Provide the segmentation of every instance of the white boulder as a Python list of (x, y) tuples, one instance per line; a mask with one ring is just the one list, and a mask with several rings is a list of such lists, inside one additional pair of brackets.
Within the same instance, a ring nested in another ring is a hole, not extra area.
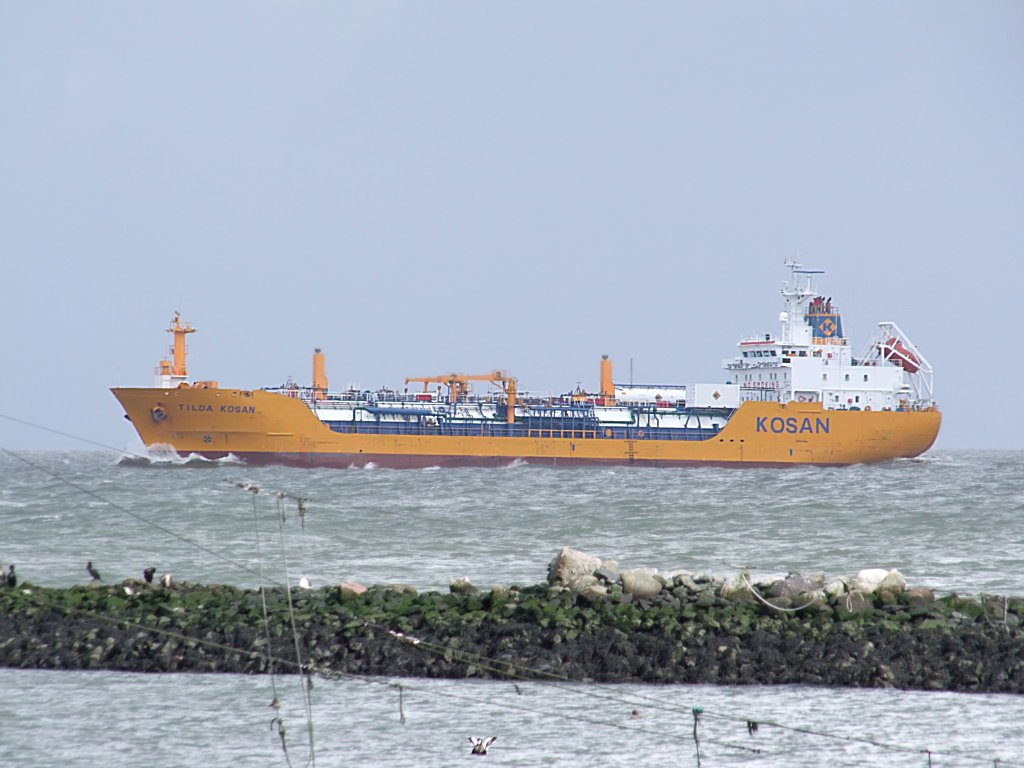
[(589, 576), (602, 567), (603, 562), (600, 558), (570, 547), (563, 547), (549, 565), (548, 574), (548, 581), (554, 585), (568, 585), (580, 577), (585, 575)]
[(662, 591), (664, 584), (662, 579), (658, 578), (657, 570), (653, 568), (636, 568), (622, 571), (620, 575), (624, 592), (631, 594), (637, 599), (649, 599)]
[(857, 573), (851, 584), (851, 591), (859, 591), (870, 594), (881, 590), (901, 592), (906, 588), (906, 580), (898, 570), (894, 569), (888, 570), (876, 568), (872, 569), (863, 569)]

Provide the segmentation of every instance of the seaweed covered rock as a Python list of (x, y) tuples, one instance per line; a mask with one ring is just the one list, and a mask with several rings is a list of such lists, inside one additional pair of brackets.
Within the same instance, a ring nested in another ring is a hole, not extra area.
[(746, 684), (802, 684), (1024, 693), (1024, 598), (985, 595), (978, 599), (952, 595), (938, 598), (928, 589), (884, 585), (892, 570), (872, 583), (855, 578), (826, 580), (823, 573), (752, 579), (746, 571), (727, 579), (700, 572), (618, 568), (598, 558), (563, 550), (552, 569), (553, 580), (530, 587), (454, 588), (446, 592), (419, 592), (410, 585), (381, 585), (367, 588), (354, 582), (318, 589), (245, 590), (223, 585), (106, 585), (52, 589), (26, 584), (0, 590), (0, 667), (261, 673), (287, 671), (439, 677), (550, 677), (613, 682), (668, 682)]

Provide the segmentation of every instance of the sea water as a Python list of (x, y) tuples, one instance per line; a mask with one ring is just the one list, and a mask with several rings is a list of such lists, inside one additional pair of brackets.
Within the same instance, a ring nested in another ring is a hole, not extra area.
[[(257, 586), (261, 580), (294, 585), (303, 575), (316, 587), (348, 580), (446, 590), (452, 579), (466, 577), (481, 587), (539, 584), (559, 547), (574, 546), (629, 567), (683, 568), (726, 576), (748, 567), (755, 576), (818, 571), (845, 577), (864, 567), (898, 568), (912, 586), (928, 586), (940, 593), (1024, 595), (1024, 452), (933, 452), (919, 459), (844, 468), (746, 469), (551, 469), (517, 465), (505, 469), (321, 470), (247, 467), (236, 462), (123, 457), (105, 452), (0, 454), (0, 564), (15, 563), (22, 582), (58, 587), (88, 582), (85, 563), (91, 560), (108, 584), (139, 577), (150, 566), (181, 581)], [(9, 765), (191, 766), (196, 765), (454, 765), (470, 758), (468, 737), (498, 736), (486, 759), (504, 765), (698, 765), (712, 766), (927, 765), (1024, 765), (1024, 697), (793, 687), (663, 686), (512, 682), (368, 678), (316, 679), (307, 699), (295, 677), (0, 670), (0, 756)], [(284, 705), (278, 711), (268, 706), (276, 692)]]

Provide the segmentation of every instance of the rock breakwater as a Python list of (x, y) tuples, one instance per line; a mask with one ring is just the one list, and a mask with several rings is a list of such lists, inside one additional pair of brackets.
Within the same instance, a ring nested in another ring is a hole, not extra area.
[(863, 571), (852, 578), (827, 580), (819, 573), (753, 581), (745, 572), (726, 579), (692, 571), (620, 570), (615, 563), (564, 548), (550, 565), (546, 583), (481, 590), (461, 579), (447, 592), (419, 592), (409, 585), (362, 586), (354, 583), (317, 589), (285, 589), (245, 590), (227, 586), (180, 583), (169, 587), (133, 583), (53, 589), (27, 584), (0, 590), (0, 667), (258, 673), (296, 670), (293, 623), (305, 666), (315, 672), (456, 678), (563, 679), (615, 682), (791, 684), (1024, 693), (1024, 597), (936, 597), (928, 589), (910, 589), (896, 570)]

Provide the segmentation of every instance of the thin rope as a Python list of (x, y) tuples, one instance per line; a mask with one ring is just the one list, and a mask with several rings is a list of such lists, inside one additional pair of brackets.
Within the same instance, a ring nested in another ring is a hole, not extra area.
[(260, 489), (255, 486), (250, 486), (256, 543), (256, 549), (259, 568), (260, 585), (259, 587), (267, 646), (266, 655), (268, 670), (271, 679), (273, 696), (273, 701), (279, 701), (274, 670), (274, 662), (271, 639), (268, 610), (263, 575), (263, 567), (260, 540), (259, 522), (256, 503), (256, 496)]
[[(249, 567), (234, 561), (206, 547), (100, 496), (93, 492), (1, 446), (0, 451), (87, 495), (96, 499), (140, 521), (176, 538), (242, 570), (262, 577), (262, 573), (255, 572)], [(930, 760), (931, 754), (939, 757), (945, 754), (964, 760), (990, 762), (992, 758), (982, 758), (957, 752), (945, 753), (900, 746), (858, 737), (839, 735), (796, 726), (788, 726), (773, 721), (759, 720), (760, 724), (803, 734), (859, 743), (880, 748), (903, 752), (927, 753)], [(174, 637), (207, 646), (231, 651), (254, 658), (262, 656), (260, 653), (152, 627), (121, 619), (116, 619), (77, 609), (71, 608), (37, 598), (36, 602), (42, 602), (69, 613), (75, 613), (87, 616), (100, 621), (117, 625), (130, 626), (162, 635)], [(0, 417), (105, 448), (122, 454), (127, 453), (108, 446), (2, 414)], [(375, 684), (379, 681), (364, 679), (357, 675), (343, 672), (336, 672), (328, 668), (317, 672), (327, 677), (346, 678), (360, 682)], [(562, 677), (540, 670), (532, 670), (526, 667), (519, 667), (529, 671), (533, 679), (546, 685), (552, 685), (536, 678), (548, 677), (573, 682), (567, 678)], [(517, 666), (504, 662), (495, 661), (491, 670), (510, 678), (508, 668)], [(801, 611), (815, 601), (799, 608), (784, 609), (767, 603), (747, 582), (747, 586), (755, 596), (774, 610), (783, 611)], [(610, 725), (622, 728), (621, 724), (564, 715), (560, 715), (568, 718), (596, 724)], [(746, 722), (747, 718), (705, 712), (705, 716), (726, 720), (735, 720)], [(606, 696), (596, 696), (593, 692), (581, 691), (569, 688), (569, 692), (600, 698), (613, 698)], [(1013, 763), (997, 758), (993, 764), (1010, 766), (1023, 764)], [(454, 698), (470, 699), (439, 691), (435, 694)], [(297, 653), (299, 661), (296, 667), (300, 674), (306, 671)], [(415, 644), (422, 645), (427, 650), (438, 652), (418, 639)], [(287, 760), (287, 749), (284, 744), (284, 730), (282, 725), (280, 733)], [(287, 660), (281, 659), (278, 663), (292, 665)], [(295, 632), (293, 615), (293, 637), (298, 641)], [(290, 585), (288, 590), (290, 610), (291, 608)], [(310, 738), (312, 743), (312, 724), (310, 720)], [(471, 655), (455, 652), (460, 657)], [(530, 709), (525, 707), (510, 706), (517, 709)], [(722, 744), (734, 748), (740, 748), (735, 745)], [(634, 698), (649, 699), (649, 697), (639, 696)], [(451, 653), (454, 649), (442, 649)], [(705, 743), (717, 743), (705, 739)], [(674, 705), (661, 705), (665, 708)], [(478, 660), (485, 657), (475, 656)], [(312, 716), (307, 709), (307, 716)], [(629, 701), (625, 699), (617, 699), (621, 701)]]
[(271, 721), (271, 729), (276, 725), (282, 748), (287, 764), (291, 768), (291, 762), (286, 739), (286, 730), (280, 711), (282, 704), (277, 692), (269, 617), (266, 598), (266, 591), (260, 542), (259, 522), (256, 499), (260, 489), (256, 484), (250, 484), (243, 486), (251, 494), (257, 555), (259, 567), (260, 585), (259, 589), (264, 621), (264, 626), (267, 646), (266, 651), (266, 658), (271, 681), (273, 698), (270, 706), (275, 710), (275, 716)]
[[(300, 679), (305, 675), (308, 682), (308, 672), (303, 662), (295, 619), (288, 566), (284, 524), (285, 519), (284, 496), (281, 492), (277, 496), (277, 503), (279, 531), (289, 616)], [(308, 684), (302, 685), (303, 699), (307, 720), (309, 743), (309, 758), (307, 765), (315, 765), (315, 755), (312, 707), (310, 688)]]
[[(448, 654), (452, 659), (509, 677), (514, 676), (507, 669), (522, 669), (541, 678), (551, 678), (569, 682), (573, 681), (553, 673), (524, 667), (463, 652), (428, 642), (416, 637), (380, 627), (400, 641), (441, 656)], [(900, 752), (923, 753), (924, 749), (891, 744), (862, 737), (833, 734), (799, 726), (788, 726), (772, 721), (758, 719), (758, 725), (770, 726), (797, 733), (866, 745)], [(585, 695), (591, 698), (609, 699), (625, 703), (630, 700), (591, 691), (581, 691), (577, 688), (536, 678), (538, 683), (577, 695)], [(742, 722), (745, 729), (751, 718), (716, 714), (702, 709), (702, 716), (732, 721)], [(974, 761), (989, 762), (991, 758), (982, 758), (957, 752), (943, 753), (932, 751), (937, 756), (947, 755)], [(703, 742), (756, 752), (750, 749), (721, 742), (711, 742), (705, 738)], [(661, 705), (662, 709), (680, 712), (685, 710), (677, 705)]]
[[(62, 605), (33, 594), (32, 599), (35, 604), (55, 608), (69, 614), (82, 615), (104, 623), (134, 628), (169, 637), (254, 658), (262, 658), (262, 653), (186, 635), (173, 631), (94, 613), (81, 609)], [(928, 750), (878, 742), (865, 738), (829, 733), (798, 726), (789, 726), (769, 720), (757, 719), (759, 725), (773, 727), (806, 735), (822, 737), (901, 752), (928, 753), (937, 757), (951, 757), (963, 761), (993, 763), (993, 758), (962, 753)], [(520, 704), (500, 703), (491, 698), (483, 699), (446, 691), (425, 689), (436, 696), (548, 715), (574, 721), (607, 726), (662, 737), (666, 736), (665, 731), (656, 731), (632, 724), (628, 725), (587, 717), (567, 714), (561, 711), (551, 712)], [(613, 700), (628, 705), (637, 700), (655, 701), (658, 709), (677, 712), (687, 712), (687, 707), (667, 703), (647, 696), (637, 695), (627, 698), (595, 693), (593, 688), (563, 686), (535, 679), (538, 684), (590, 698)], [(316, 670), (319, 675), (330, 680), (344, 680), (361, 684), (394, 687), (394, 683), (388, 680), (335, 670), (325, 667)], [(745, 727), (750, 717), (726, 715), (703, 710), (702, 717), (741, 723)], [(738, 745), (709, 739), (702, 735), (701, 743), (754, 752), (758, 751)], [(406, 642), (431, 651), (431, 644), (406, 635)], [(1024, 766), (1024, 764), (996, 758), (994, 764), (1004, 766)], [(425, 691), (417, 686), (402, 683), (407, 691)], [(278, 659), (279, 664), (299, 667), (295, 663), (286, 659)], [(538, 678), (548, 673), (536, 669)], [(799, 750), (784, 750), (786, 754)], [(761, 754), (770, 754), (764, 750), (760, 750)]]
[(762, 603), (766, 606), (774, 610), (782, 612), (798, 612), (807, 608), (817, 602), (818, 598), (814, 597), (810, 601), (803, 605), (795, 608), (787, 608), (775, 606), (760, 595), (747, 579), (745, 574), (741, 572), (740, 577), (751, 593)]
[(260, 575), (247, 565), (231, 559), (220, 553), (204, 545), (178, 533), (101, 496), (93, 491), (65, 478), (49, 469), (5, 448), (0, 447), (0, 451), (16, 459), (54, 479), (67, 485), (117, 510), (182, 542), (198, 549), (214, 557), (218, 560), (245, 571), (255, 576)]
[(0, 418), (64, 437), (101, 448), (122, 455), (126, 455), (135, 458), (148, 459), (148, 456), (131, 452), (127, 450), (116, 448), (112, 446), (49, 427), (33, 422), (14, 417), (6, 414), (0, 413)]

